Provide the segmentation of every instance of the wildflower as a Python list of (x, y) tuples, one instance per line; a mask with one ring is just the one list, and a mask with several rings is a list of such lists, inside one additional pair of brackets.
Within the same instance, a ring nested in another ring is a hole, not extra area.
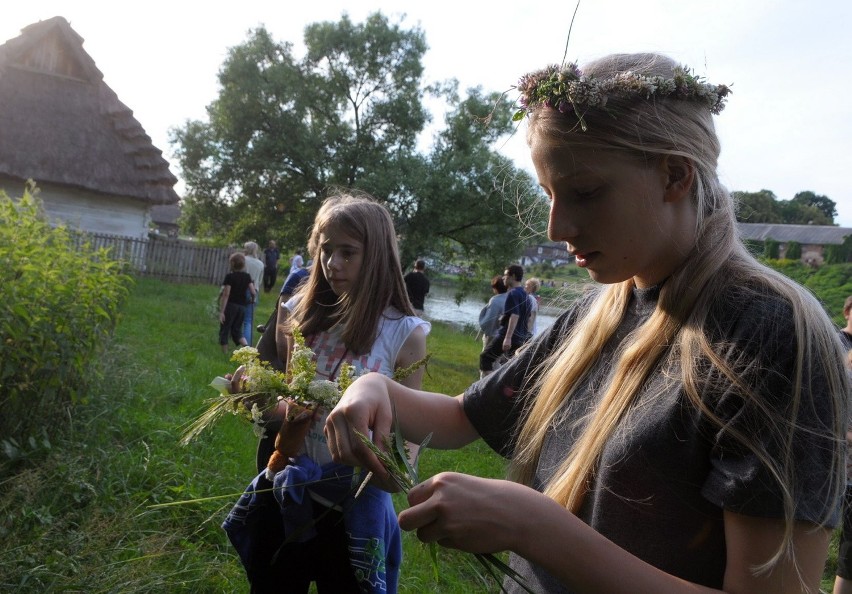
[(520, 120), (530, 110), (538, 106), (553, 108), (563, 113), (575, 112), (578, 116), (588, 108), (604, 109), (610, 97), (629, 99), (633, 97), (649, 100), (653, 98), (669, 98), (704, 103), (713, 114), (719, 114), (731, 89), (725, 85), (711, 85), (685, 67), (675, 69), (670, 79), (659, 76), (647, 76), (631, 71), (619, 73), (609, 78), (585, 77), (575, 63), (570, 63), (561, 68), (555, 65), (522, 76), (515, 88), (519, 91), (519, 108), (513, 117), (514, 121)]
[(268, 362), (260, 360), (257, 348), (247, 346), (236, 350), (232, 356), (232, 361), (241, 365), (244, 369), (238, 392), (232, 393), (231, 380), (219, 376), (209, 384), (219, 392), (219, 396), (208, 400), (208, 407), (185, 431), (181, 442), (186, 444), (212, 425), (227, 412), (245, 418), (255, 426), (255, 432), (262, 434), (265, 417), (270, 411), (278, 407), (283, 399), (287, 408), (286, 420), (291, 422), (311, 417), (318, 408), (333, 408), (339, 400), (344, 390), (353, 380), (353, 367), (347, 363), (341, 364), (340, 376), (344, 383), (316, 378), (316, 367), (314, 352), (305, 345), (303, 336), (295, 329), (294, 334), (294, 347), (290, 360), (290, 372), (283, 373), (273, 368)]

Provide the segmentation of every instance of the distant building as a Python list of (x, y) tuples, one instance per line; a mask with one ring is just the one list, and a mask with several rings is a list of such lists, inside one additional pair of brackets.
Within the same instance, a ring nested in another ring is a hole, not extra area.
[[(817, 266), (824, 264), (824, 248), (829, 245), (842, 245), (846, 237), (852, 235), (852, 228), (833, 226), (737, 223), (742, 240), (765, 241), (770, 239), (779, 243), (779, 257), (785, 258), (789, 242), (798, 242), (801, 247), (801, 262)], [(545, 263), (555, 266), (571, 263), (575, 260), (567, 251), (565, 242), (542, 242), (525, 248), (520, 263), (524, 266)]]
[(795, 225), (751, 223), (738, 223), (738, 229), (743, 240), (763, 241), (773, 240), (779, 243), (779, 257), (785, 258), (789, 242), (795, 242), (801, 245), (801, 262), (811, 265), (818, 266), (824, 264), (824, 248), (829, 245), (842, 245), (846, 237), (852, 234), (852, 228), (818, 225)]
[(84, 41), (62, 16), (26, 26), (19, 36), (0, 45), (0, 187), (10, 196), (21, 196), (27, 179), (36, 181), (47, 214), (51, 219), (86, 231), (137, 238), (147, 237), (152, 221), (152, 207), (177, 205), (179, 198), (174, 189), (177, 179), (170, 171), (169, 165), (129, 109), (103, 81), (103, 76), (82, 46)]
[(568, 253), (565, 242), (552, 242), (548, 241), (528, 246), (524, 250), (520, 262), (522, 266), (527, 267), (536, 264), (547, 263), (554, 267), (574, 262), (574, 257)]

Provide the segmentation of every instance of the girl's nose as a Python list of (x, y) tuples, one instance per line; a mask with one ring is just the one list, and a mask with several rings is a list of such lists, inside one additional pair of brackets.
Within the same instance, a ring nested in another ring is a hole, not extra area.
[(576, 218), (571, 215), (568, 208), (564, 205), (563, 201), (553, 198), (550, 203), (550, 209), (548, 223), (548, 236), (551, 241), (568, 241), (576, 237), (579, 232), (579, 228), (576, 222)]
[(340, 270), (341, 268), (347, 260), (344, 254), (338, 251), (339, 250), (335, 250), (328, 256), (328, 268), (335, 270)]

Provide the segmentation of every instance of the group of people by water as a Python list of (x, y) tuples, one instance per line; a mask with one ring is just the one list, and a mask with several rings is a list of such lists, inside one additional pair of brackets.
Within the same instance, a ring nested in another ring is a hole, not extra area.
[(479, 360), (480, 379), (491, 373), (495, 366), (505, 361), (537, 333), (536, 323), (540, 300), (538, 293), (542, 282), (535, 277), (523, 281), (524, 269), (520, 264), (513, 264), (507, 267), (503, 275), (498, 275), (492, 278), (491, 287), (494, 294), (480, 312), (479, 325), (483, 343), (483, 349)]
[[(415, 532), (419, 540), (474, 553), (510, 552), (509, 565), (523, 583), (506, 578), (507, 592), (566, 593), (646, 592), (817, 593), (844, 494), (849, 380), (839, 333), (816, 299), (801, 286), (757, 261), (737, 237), (733, 200), (716, 175), (720, 148), (712, 116), (721, 112), (730, 89), (706, 81), (659, 54), (615, 54), (583, 65), (565, 64), (530, 73), (518, 83), (520, 109), (538, 181), (550, 201), (548, 236), (562, 242), (596, 283), (541, 334), (529, 340), (531, 302), (520, 265), (508, 265), (501, 280), (506, 287), (499, 328), (485, 343), (479, 362), (482, 377), (456, 397), (422, 391), (422, 367), (398, 381), (393, 374), (424, 359), (430, 326), (412, 307), (401, 268), (393, 222), (386, 208), (371, 198), (347, 192), (329, 197), (320, 207), (308, 240), (308, 255), (317, 263), (295, 294), (277, 305), (269, 361), (287, 370), (297, 331), (317, 355), (317, 376), (334, 380), (343, 361), (354, 366), (359, 376), (332, 410), (319, 410), (307, 418), (289, 419), (285, 404), (258, 421), (268, 429), (258, 448), (258, 475), (226, 519), (225, 527), (245, 566), (252, 592), (306, 592), (313, 581), (320, 593), (395, 592), (402, 571), (399, 528)], [(410, 489), (407, 509), (396, 514), (388, 493), (397, 489), (382, 461), (357, 435), (369, 436), (380, 450), (394, 430), (413, 443), (451, 450), (481, 439), (510, 462), (506, 481), (442, 471)], [(272, 478), (263, 473), (273, 440), (293, 444), (291, 463)], [(353, 467), (372, 471), (372, 479), (360, 494), (352, 488)], [(253, 288), (233, 285), (233, 293)]]

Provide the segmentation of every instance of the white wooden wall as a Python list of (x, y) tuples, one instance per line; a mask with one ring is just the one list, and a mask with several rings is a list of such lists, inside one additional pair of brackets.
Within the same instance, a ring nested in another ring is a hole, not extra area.
[[(147, 238), (150, 220), (150, 205), (140, 200), (97, 194), (80, 190), (40, 183), (35, 180), (40, 191), (38, 197), (42, 200), (46, 214), (55, 223), (64, 223), (67, 227), (97, 233), (137, 238)], [(10, 197), (20, 197), (23, 193), (23, 184), (20, 187), (5, 185), (4, 189)]]

